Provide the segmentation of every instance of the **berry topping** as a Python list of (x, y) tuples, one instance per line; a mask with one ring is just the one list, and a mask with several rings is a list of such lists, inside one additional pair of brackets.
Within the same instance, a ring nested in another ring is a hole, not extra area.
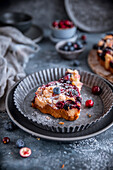
[(86, 40), (87, 39), (86, 35), (82, 35), (81, 38), (82, 40)]
[(113, 69), (113, 61), (110, 61), (110, 67), (112, 67)]
[(73, 64), (73, 66), (79, 66), (80, 64), (81, 63), (77, 60), (75, 60)]
[(71, 84), (71, 81), (67, 80), (69, 81), (66, 81), (67, 84)]
[(102, 90), (101, 89), (99, 86), (93, 86), (92, 89), (92, 93), (96, 95), (100, 95)]
[(10, 142), (10, 138), (6, 137), (3, 138), (3, 143), (6, 144)]
[(77, 95), (76, 100), (81, 103), (82, 102), (82, 98), (78, 96)]
[(30, 148), (24, 147), (25, 148), (21, 148), (20, 151), (20, 155), (23, 157), (29, 157), (31, 154), (31, 149)]
[(62, 109), (64, 106), (64, 102), (62, 101), (60, 101), (56, 103), (56, 107), (59, 109)]
[(88, 108), (93, 107), (94, 103), (92, 100), (87, 100), (85, 103), (86, 107), (90, 107)]
[(53, 93), (56, 94), (60, 94), (61, 92), (60, 88), (59, 87), (55, 87), (53, 90)]
[(16, 145), (19, 149), (20, 148), (24, 147), (24, 141), (22, 139), (18, 139), (16, 143)]
[(94, 47), (92, 48), (97, 50), (98, 48), (98, 44), (94, 44), (93, 46)]
[(4, 128), (9, 131), (11, 131), (15, 129), (16, 127), (16, 125), (11, 121), (9, 121), (4, 124)]

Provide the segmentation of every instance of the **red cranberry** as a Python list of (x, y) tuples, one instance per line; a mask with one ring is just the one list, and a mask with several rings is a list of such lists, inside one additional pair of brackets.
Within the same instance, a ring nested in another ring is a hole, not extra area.
[(56, 107), (59, 109), (62, 109), (64, 106), (64, 102), (62, 101), (60, 101), (56, 103)]
[(101, 88), (98, 86), (93, 86), (92, 89), (92, 93), (96, 95), (99, 95), (101, 92)]
[(29, 157), (31, 154), (31, 149), (26, 147), (24, 147), (20, 149), (20, 155), (23, 157)]
[(94, 103), (92, 100), (87, 100), (85, 103), (86, 107), (90, 107), (88, 108), (93, 107)]
[(10, 142), (10, 138), (6, 137), (3, 138), (3, 143), (6, 144)]
[(69, 80), (70, 76), (71, 75), (67, 75), (64, 77), (64, 80), (67, 80), (65, 81)]
[(86, 38), (87, 40), (86, 35), (82, 35), (81, 38), (82, 40), (86, 40)]
[(58, 27), (58, 21), (57, 23), (56, 21), (52, 23), (53, 28), (54, 27)]

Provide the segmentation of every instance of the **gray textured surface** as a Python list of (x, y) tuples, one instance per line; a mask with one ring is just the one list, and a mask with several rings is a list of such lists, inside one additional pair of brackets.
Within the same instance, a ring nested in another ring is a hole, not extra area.
[[(7, 132), (3, 126), (7, 119), (8, 119), (8, 115), (5, 113), (0, 113), (0, 135), (1, 141), (4, 136), (10, 137), (11, 141), (10, 143), (6, 145), (0, 142), (0, 169), (7, 170), (17, 170), (21, 169), (24, 170), (31, 169), (46, 170), (61, 169), (62, 164), (64, 164), (64, 170), (72, 170), (76, 169), (77, 170), (81, 169), (96, 170), (113, 170), (113, 127), (108, 130), (102, 134), (96, 137), (87, 140), (65, 144), (65, 143), (54, 142), (43, 140), (38, 140), (30, 135), (19, 129), (12, 132)], [(33, 0), (27, 0), (23, 1), (18, 1), (13, 5), (9, 7), (9, 10), (27, 11), (33, 15), (35, 19), (34, 22), (40, 25), (45, 30), (45, 34), (46, 38), (40, 43), (41, 49), (39, 53), (33, 58), (29, 62), (25, 70), (27, 74), (32, 73), (41, 69), (55, 67), (61, 67), (63, 66), (76, 68), (72, 66), (73, 61), (67, 61), (63, 59), (62, 60), (55, 50), (54, 44), (50, 42), (48, 37), (49, 33), (48, 28), (49, 21), (58, 18), (65, 18), (66, 16), (63, 6), (63, 1), (59, 0), (50, 1), (44, 0), (45, 1)], [(88, 53), (92, 46), (92, 44), (99, 40), (102, 36), (102, 34), (88, 34), (88, 44), (86, 49), (82, 55), (78, 58), (81, 63), (78, 69), (86, 70), (87, 71), (91, 71), (87, 64), (87, 57)], [(28, 158), (25, 159), (19, 156), (19, 149), (16, 148), (15, 143), (18, 138), (22, 138), (25, 142), (26, 146), (31, 148), (33, 154)]]
[[(65, 3), (67, 11), (70, 17), (77, 26), (83, 30), (90, 32), (101, 32), (108, 31), (112, 29), (113, 29), (113, 24), (111, 24), (113, 21), (113, 9), (112, 11), (113, 1), (111, 0), (107, 0), (109, 1), (103, 0), (84, 0), (86, 1), (80, 0), (82, 1), (76, 0), (65, 0)], [(90, 12), (90, 16), (89, 14)]]

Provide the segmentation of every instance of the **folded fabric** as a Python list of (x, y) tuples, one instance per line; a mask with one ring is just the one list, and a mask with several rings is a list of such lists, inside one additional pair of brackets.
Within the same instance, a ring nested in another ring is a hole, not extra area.
[(24, 67), (25, 67), (27, 62), (28, 62), (30, 57), (33, 57), (34, 53), (37, 53), (39, 50), (39, 46), (33, 42), (34, 41), (25, 36), (18, 30), (16, 28), (10, 27), (0, 27), (0, 111), (4, 111), (5, 109), (5, 100), (7, 93), (11, 86), (22, 78), (26, 75), (24, 71)]

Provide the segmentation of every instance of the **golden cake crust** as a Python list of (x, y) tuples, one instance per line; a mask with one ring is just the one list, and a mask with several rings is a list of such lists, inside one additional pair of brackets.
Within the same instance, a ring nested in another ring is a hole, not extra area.
[(52, 108), (51, 106), (47, 105), (46, 105), (42, 108), (37, 105), (34, 103), (32, 103), (32, 107), (39, 109), (42, 113), (49, 114), (56, 118), (64, 118), (66, 120), (73, 121), (79, 118), (80, 112), (80, 110), (76, 109), (74, 109), (74, 114), (72, 115), (69, 114), (70, 109), (69, 111), (67, 111), (64, 109), (57, 109), (57, 110)]

